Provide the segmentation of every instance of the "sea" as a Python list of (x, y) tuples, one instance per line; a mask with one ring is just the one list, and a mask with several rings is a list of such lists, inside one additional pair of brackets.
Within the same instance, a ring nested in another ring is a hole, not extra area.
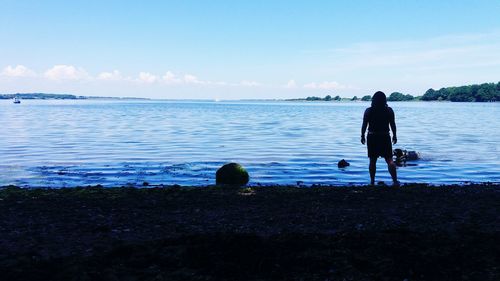
[[(369, 102), (207, 101), (117, 100), (22, 100), (21, 104), (14, 104), (9, 100), (1, 100), (0, 105), (0, 186), (13, 185), (32, 188), (44, 187), (57, 188), (93, 185), (150, 187), (175, 185), (206, 186), (215, 184), (215, 171), (225, 163), (236, 162), (244, 166), (250, 174), (250, 186), (287, 185), (307, 186), (322, 185), (363, 185), (369, 183), (368, 162), (366, 147), (360, 143), (360, 129), (364, 110), (369, 106)], [(482, 182), (500, 183), (500, 103), (402, 102), (389, 102), (396, 115), (398, 142), (394, 147), (418, 152), (421, 158), (398, 168), (398, 177), (402, 183), (463, 184)], [(384, 159), (379, 159), (377, 166), (377, 182), (392, 183)], [(345, 168), (338, 168), (337, 164), (342, 158), (351, 164)]]

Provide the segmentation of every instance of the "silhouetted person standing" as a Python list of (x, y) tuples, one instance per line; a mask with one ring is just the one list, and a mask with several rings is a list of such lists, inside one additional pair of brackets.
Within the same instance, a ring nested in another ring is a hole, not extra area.
[[(367, 108), (364, 113), (363, 122), (361, 130), (361, 143), (364, 144), (367, 142), (368, 156), (370, 160), (369, 169), (372, 186), (375, 182), (376, 164), (378, 157), (383, 157), (388, 165), (388, 169), (391, 175), (394, 185), (399, 185), (397, 178), (396, 166), (392, 159), (392, 148), (391, 139), (389, 131), (389, 126), (392, 131), (392, 143), (396, 144), (397, 142), (395, 118), (394, 111), (387, 104), (386, 96), (383, 92), (379, 91), (373, 95), (371, 107)], [(368, 126), (368, 135), (366, 140), (365, 138), (365, 132)]]

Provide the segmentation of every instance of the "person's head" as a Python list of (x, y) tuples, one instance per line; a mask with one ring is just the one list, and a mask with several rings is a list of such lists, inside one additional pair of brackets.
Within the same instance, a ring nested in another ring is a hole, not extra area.
[(373, 95), (372, 99), (371, 106), (374, 107), (378, 108), (387, 106), (387, 101), (386, 96), (382, 91), (378, 91)]

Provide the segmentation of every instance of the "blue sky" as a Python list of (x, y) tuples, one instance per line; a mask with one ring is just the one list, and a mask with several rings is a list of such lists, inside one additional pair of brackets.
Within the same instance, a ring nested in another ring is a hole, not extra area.
[(285, 98), (332, 94), (346, 96), (372, 94), (375, 90), (397, 91), (420, 96), (427, 88), (488, 82), (498, 82), (500, 78), (500, 1), (243, 1), (12, 1), (0, 0), (0, 93), (41, 92), (72, 93), (79, 95), (124, 96), (180, 99), (188, 98), (229, 99), (252, 98)]

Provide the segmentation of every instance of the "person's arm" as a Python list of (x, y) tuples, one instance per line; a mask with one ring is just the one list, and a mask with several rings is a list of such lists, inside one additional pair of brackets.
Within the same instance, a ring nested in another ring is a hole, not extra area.
[(361, 143), (364, 145), (366, 141), (365, 137), (365, 133), (367, 128), (368, 122), (368, 109), (366, 109), (363, 117), (363, 121), (361, 129)]
[(393, 144), (396, 144), (397, 142), (397, 130), (395, 120), (395, 115), (393, 110), (391, 108), (390, 110), (390, 119), (389, 123), (391, 130), (393, 134), (392, 140)]

